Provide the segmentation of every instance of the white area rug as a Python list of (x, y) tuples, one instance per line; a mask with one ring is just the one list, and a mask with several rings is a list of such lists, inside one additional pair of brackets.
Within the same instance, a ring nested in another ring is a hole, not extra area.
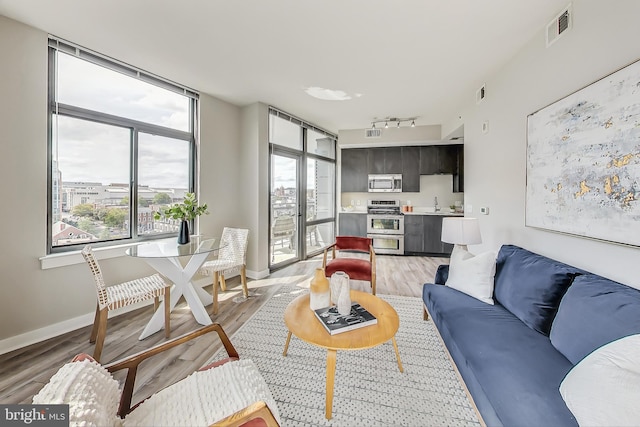
[[(462, 387), (432, 323), (422, 319), (422, 303), (420, 298), (378, 295), (394, 307), (400, 318), (400, 329), (395, 335), (405, 373), (399, 372), (392, 342), (371, 349), (354, 351), (338, 351), (333, 406), (333, 419), (325, 420), (325, 399), (326, 350), (313, 346), (292, 336), (287, 357), (282, 356), (287, 334), (283, 319), (284, 311), (288, 303), (308, 289), (284, 284), (279, 292), (230, 338), (242, 358), (252, 359), (264, 377), (277, 403), (283, 426), (388, 426), (392, 425), (413, 426), (480, 426), (477, 416)], [(223, 357), (219, 352), (212, 360), (218, 360)]]

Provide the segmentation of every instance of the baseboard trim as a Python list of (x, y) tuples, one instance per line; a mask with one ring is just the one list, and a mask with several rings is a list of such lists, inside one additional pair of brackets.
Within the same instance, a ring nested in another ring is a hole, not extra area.
[[(74, 318), (66, 320), (18, 335), (7, 338), (0, 341), (0, 355), (8, 353), (76, 330), (93, 324), (95, 311), (92, 312), (78, 316)], [(152, 300), (145, 303), (141, 303), (125, 307), (111, 312), (109, 318), (117, 316), (152, 304)], [(262, 279), (269, 276), (269, 269), (258, 271), (247, 270), (247, 277), (256, 280)], [(193, 281), (195, 286), (204, 287), (212, 284), (212, 276), (203, 276)], [(225, 277), (228, 279), (239, 275), (239, 272)]]

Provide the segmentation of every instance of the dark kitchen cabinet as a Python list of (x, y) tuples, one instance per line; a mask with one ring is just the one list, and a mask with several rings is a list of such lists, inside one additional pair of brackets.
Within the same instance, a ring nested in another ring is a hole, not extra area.
[(404, 242), (405, 250), (405, 254), (450, 255), (454, 245), (441, 242), (442, 222), (443, 216), (439, 215), (404, 215), (405, 225)]
[(402, 147), (389, 147), (384, 149), (384, 155), (385, 163), (384, 170), (386, 174), (403, 174), (403, 166), (402, 151)]
[(423, 252), (428, 253), (442, 253), (443, 249), (443, 245), (441, 241), (442, 225), (442, 216), (434, 215), (425, 215), (423, 219), (424, 235), (424, 241)]
[(420, 175), (453, 174), (453, 192), (464, 192), (464, 148), (463, 144), (450, 145), (413, 146), (348, 149), (342, 149), (341, 172), (341, 192), (368, 192), (368, 174), (403, 174), (403, 192), (420, 192)]
[(438, 173), (443, 174), (452, 174), (456, 173), (458, 152), (457, 145), (443, 145), (438, 147)]
[(430, 146), (423, 146), (420, 150), (420, 174), (424, 175), (445, 174), (453, 174), (456, 172), (458, 152), (457, 145), (434, 145)]
[(338, 235), (348, 235), (353, 236), (366, 237), (367, 214), (363, 213), (339, 213), (339, 231)]
[(438, 150), (437, 146), (424, 146), (420, 148), (420, 175), (430, 175), (437, 174), (438, 168)]
[(367, 167), (368, 157), (368, 149), (346, 149), (341, 151), (341, 192), (368, 192), (368, 171)]
[(420, 192), (420, 147), (411, 147), (402, 147), (401, 153), (402, 159), (403, 190), (403, 192)]
[(368, 173), (373, 174), (403, 174), (402, 165), (402, 160), (401, 147), (381, 147), (379, 148), (372, 148), (368, 149)]
[(368, 174), (385, 174), (385, 148), (369, 148), (368, 151), (368, 161), (367, 159), (368, 167)]
[(464, 192), (464, 145), (460, 144), (456, 145), (457, 151), (457, 164), (456, 171), (453, 176), (453, 192)]
[(404, 215), (404, 246), (405, 254), (419, 253), (423, 253), (423, 246), (424, 238), (423, 215)]

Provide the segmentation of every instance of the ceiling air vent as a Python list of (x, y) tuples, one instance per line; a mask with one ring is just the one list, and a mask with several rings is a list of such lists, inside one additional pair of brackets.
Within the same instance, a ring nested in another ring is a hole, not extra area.
[(366, 138), (377, 138), (381, 137), (382, 129), (372, 128), (370, 129), (366, 129), (365, 132), (366, 132), (365, 135)]
[(560, 13), (547, 25), (546, 30), (546, 46), (548, 47), (555, 42), (564, 34), (569, 31), (572, 27), (572, 8), (570, 3), (564, 10)]

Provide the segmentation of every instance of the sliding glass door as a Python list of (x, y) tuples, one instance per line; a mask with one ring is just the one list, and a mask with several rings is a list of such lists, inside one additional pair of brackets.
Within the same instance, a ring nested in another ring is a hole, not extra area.
[(336, 196), (335, 173), (335, 152), (336, 140), (334, 136), (275, 109), (270, 109), (269, 131), (271, 160), (270, 165), (270, 242), (269, 246), (270, 268), (274, 269), (318, 254), (335, 241), (335, 216)]
[(299, 217), (300, 208), (299, 197), (299, 178), (300, 161), (299, 156), (285, 153), (279, 153), (276, 149), (271, 155), (270, 216), (271, 220), (270, 253), (270, 264), (272, 265), (295, 262), (300, 259), (300, 247), (298, 243)]

